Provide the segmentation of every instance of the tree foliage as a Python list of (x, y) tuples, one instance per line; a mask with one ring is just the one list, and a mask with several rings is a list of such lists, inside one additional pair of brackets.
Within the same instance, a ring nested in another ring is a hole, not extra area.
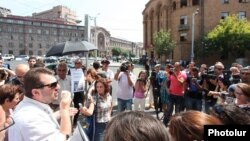
[(222, 57), (226, 59), (230, 53), (233, 57), (243, 57), (246, 50), (250, 50), (250, 45), (249, 47), (250, 41), (250, 23), (245, 19), (240, 19), (235, 15), (231, 15), (233, 16), (228, 16), (225, 20), (221, 20), (219, 24), (211, 31), (205, 36), (202, 42), (204, 45), (206, 50), (204, 51), (209, 52), (216, 52), (221, 54)]
[(171, 38), (170, 31), (165, 32), (167, 31), (160, 30), (159, 32), (155, 33), (153, 37), (153, 41), (155, 48), (156, 53), (161, 56), (162, 55), (166, 55), (166, 56), (170, 54), (173, 50), (176, 45), (174, 41)]
[(112, 50), (112, 54), (113, 56), (117, 56), (121, 55), (122, 51), (120, 48), (113, 48)]

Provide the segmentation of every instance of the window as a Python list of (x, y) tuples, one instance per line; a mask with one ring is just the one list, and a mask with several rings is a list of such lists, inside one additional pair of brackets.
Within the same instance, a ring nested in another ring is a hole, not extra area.
[(186, 41), (187, 39), (186, 40), (187, 33), (181, 33), (180, 36), (180, 41)]
[(29, 43), (29, 48), (33, 48), (33, 44), (31, 43)]
[(8, 44), (9, 48), (13, 48), (14, 47), (14, 43), (13, 42), (9, 42)]
[(176, 10), (176, 2), (174, 0), (173, 5), (173, 10)]
[(187, 16), (181, 16), (180, 19), (180, 25), (186, 25), (187, 23)]
[(38, 45), (39, 48), (42, 48), (42, 44), (40, 42)]
[(198, 5), (199, 5), (199, 0), (192, 0), (192, 4), (193, 6)]
[(245, 19), (246, 17), (246, 12), (244, 11), (240, 11), (238, 15), (238, 18), (241, 19)]
[(33, 55), (33, 51), (31, 50), (29, 50), (29, 55)]
[(19, 48), (22, 49), (24, 47), (22, 43), (19, 43)]
[(239, 0), (239, 3), (247, 3), (249, 1), (247, 0)]
[(221, 12), (221, 19), (224, 19), (222, 20), (226, 19), (227, 16), (229, 16), (229, 12)]
[(41, 56), (42, 55), (42, 51), (40, 50), (38, 50), (38, 55)]
[(187, 5), (187, 0), (181, 0), (181, 8), (184, 7), (188, 6)]
[(221, 3), (224, 4), (229, 4), (229, 0), (221, 0)]

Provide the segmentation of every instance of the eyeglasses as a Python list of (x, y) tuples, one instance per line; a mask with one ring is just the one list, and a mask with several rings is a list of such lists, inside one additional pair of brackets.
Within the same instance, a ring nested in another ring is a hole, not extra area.
[(81, 62), (75, 62), (75, 64), (81, 64)]
[(53, 89), (57, 86), (58, 82), (58, 81), (48, 84), (44, 85), (42, 85), (36, 88), (42, 88), (47, 86), (48, 87), (52, 89)]
[(12, 117), (9, 117), (7, 120), (7, 124), (3, 125), (5, 126), (0, 127), (0, 132), (1, 132), (7, 129), (13, 125), (15, 124), (15, 123)]

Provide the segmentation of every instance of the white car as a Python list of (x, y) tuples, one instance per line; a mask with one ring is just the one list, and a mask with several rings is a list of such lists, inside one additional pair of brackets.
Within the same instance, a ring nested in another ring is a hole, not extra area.
[(15, 59), (15, 56), (12, 54), (4, 54), (2, 57), (3, 61), (4, 60), (10, 61)]
[(22, 60), (26, 61), (30, 58), (29, 57), (28, 55), (18, 55), (20, 56), (16, 56), (15, 60), (20, 60), (18, 61)]

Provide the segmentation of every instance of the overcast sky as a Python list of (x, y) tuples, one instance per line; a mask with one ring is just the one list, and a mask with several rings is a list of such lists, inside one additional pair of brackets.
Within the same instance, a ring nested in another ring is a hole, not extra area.
[[(55, 6), (60, 5), (66, 6), (72, 10), (75, 11), (78, 18), (83, 21), (81, 24), (82, 26), (84, 23), (84, 14), (88, 14), (93, 17), (97, 17), (97, 26), (100, 26), (106, 29), (110, 32), (112, 37), (122, 38), (130, 41), (139, 42), (143, 42), (143, 37), (142, 12), (145, 7), (145, 4), (150, 0), (0, 0), (0, 6), (7, 8), (11, 10), (13, 15), (27, 16), (31, 16), (32, 13), (39, 12), (50, 9)], [(90, 21), (90, 25), (94, 26), (94, 22)]]

